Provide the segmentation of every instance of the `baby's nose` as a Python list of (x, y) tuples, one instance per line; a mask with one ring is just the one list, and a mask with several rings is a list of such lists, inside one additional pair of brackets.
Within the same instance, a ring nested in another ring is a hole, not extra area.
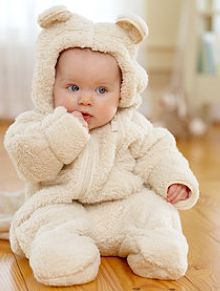
[(92, 105), (92, 98), (89, 94), (85, 94), (79, 98), (79, 104), (86, 105)]

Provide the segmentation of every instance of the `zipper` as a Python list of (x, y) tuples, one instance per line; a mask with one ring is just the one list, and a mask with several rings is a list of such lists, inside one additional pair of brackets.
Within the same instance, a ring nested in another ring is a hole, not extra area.
[(80, 200), (83, 200), (87, 195), (88, 191), (89, 191), (92, 184), (95, 171), (97, 163), (97, 159), (98, 155), (97, 150), (98, 145), (94, 137), (90, 139), (88, 144), (83, 155), (82, 160), (80, 172), (80, 177), (81, 177), (79, 185)]

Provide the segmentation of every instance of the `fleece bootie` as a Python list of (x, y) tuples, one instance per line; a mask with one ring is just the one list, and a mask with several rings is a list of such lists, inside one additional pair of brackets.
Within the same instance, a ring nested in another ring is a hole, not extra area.
[(92, 239), (88, 237), (79, 235), (75, 233), (61, 233), (58, 231), (55, 230), (39, 233), (33, 242), (30, 252), (30, 264), (33, 270), (34, 275), (38, 281), (46, 285), (65, 286), (79, 284), (83, 284), (93, 280), (96, 278), (98, 272), (100, 261), (100, 255), (98, 250)]
[(172, 231), (170, 234), (163, 235), (163, 233), (158, 234), (154, 234), (147, 236), (143, 236), (136, 239), (136, 244), (138, 251), (135, 253), (128, 255), (127, 260), (129, 265), (134, 273), (140, 276), (149, 278), (164, 279), (168, 279), (175, 280), (179, 278), (184, 275), (187, 269), (187, 258), (188, 246), (184, 237)]

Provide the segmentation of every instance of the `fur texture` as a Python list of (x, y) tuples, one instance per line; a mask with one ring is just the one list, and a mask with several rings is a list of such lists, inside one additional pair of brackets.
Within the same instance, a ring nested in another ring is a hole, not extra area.
[[(188, 245), (182, 231), (177, 209), (188, 209), (195, 204), (199, 196), (198, 184), (186, 160), (178, 150), (173, 137), (167, 130), (153, 127), (151, 123), (136, 111), (140, 93), (147, 84), (147, 76), (135, 60), (137, 46), (148, 32), (144, 22), (138, 18), (121, 17), (115, 24), (107, 23), (95, 24), (90, 21), (70, 12), (63, 7), (55, 7), (41, 14), (39, 22), (43, 29), (38, 40), (38, 58), (33, 81), (33, 97), (35, 109), (20, 115), (9, 129), (5, 137), (5, 145), (20, 177), (26, 182), (26, 201), (16, 213), (11, 224), (10, 239), (12, 249), (15, 253), (29, 258), (36, 280), (49, 285), (69, 285), (86, 283), (96, 278), (100, 261), (100, 255), (108, 255), (126, 257), (133, 272), (143, 277), (169, 279), (177, 279), (186, 273)], [(55, 66), (60, 52), (70, 47), (88, 47), (95, 50), (112, 54), (116, 59), (122, 71), (123, 81), (121, 91), (121, 102), (117, 113), (111, 122), (103, 127), (97, 128), (88, 133), (82, 125), (62, 107), (53, 108), (52, 92), (55, 74)], [(191, 190), (190, 198), (185, 201), (178, 202), (175, 206), (168, 204), (165, 200), (168, 187), (175, 182), (187, 185)]]

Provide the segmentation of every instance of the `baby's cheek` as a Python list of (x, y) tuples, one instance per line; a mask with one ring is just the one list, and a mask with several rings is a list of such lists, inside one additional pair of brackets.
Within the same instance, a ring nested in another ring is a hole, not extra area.
[(68, 112), (72, 112), (76, 110), (74, 105), (71, 99), (70, 101), (69, 98), (66, 98), (64, 97), (60, 99), (59, 102), (56, 103), (56, 108), (57, 106), (61, 106), (65, 107)]
[(104, 120), (105, 118), (106, 122), (110, 122), (113, 118), (115, 116), (115, 112), (109, 112), (105, 115), (104, 116)]
[(112, 119), (115, 115), (117, 111), (117, 107), (116, 106), (112, 106), (108, 108), (107, 111), (106, 116), (107, 114), (109, 118)]

